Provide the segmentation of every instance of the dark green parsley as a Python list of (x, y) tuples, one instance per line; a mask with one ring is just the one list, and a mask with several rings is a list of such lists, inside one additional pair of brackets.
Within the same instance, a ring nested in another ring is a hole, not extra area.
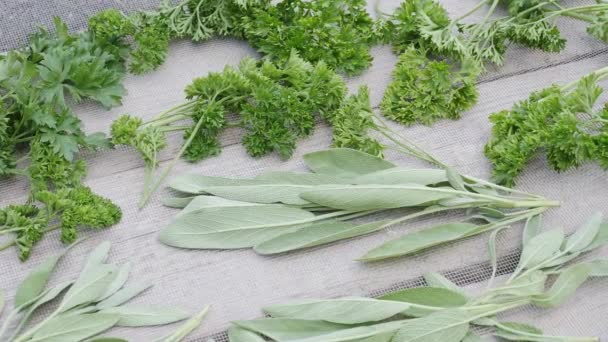
[(530, 160), (539, 152), (546, 152), (548, 163), (558, 172), (579, 166), (588, 161), (598, 161), (602, 167), (608, 168), (607, 150), (608, 146), (608, 106), (596, 112), (593, 108), (603, 90), (597, 83), (599, 79), (605, 77), (607, 71), (603, 70), (585, 77), (573, 84), (562, 87), (554, 86), (532, 93), (529, 99), (519, 102), (511, 109), (492, 114), (490, 118), (493, 124), (492, 135), (484, 150), (493, 165), (493, 176), (497, 182), (511, 186)]
[(324, 61), (332, 68), (347, 74), (357, 74), (368, 68), (371, 63), (370, 45), (374, 43), (376, 39), (373, 21), (366, 10), (366, 0), (321, 0), (315, 1), (293, 0), (283, 0), (274, 6), (265, 8), (256, 8), (247, 15), (243, 17), (241, 26), (245, 39), (264, 55), (273, 60), (284, 62), (290, 57), (291, 50), (295, 49), (303, 59), (315, 63), (319, 61)]

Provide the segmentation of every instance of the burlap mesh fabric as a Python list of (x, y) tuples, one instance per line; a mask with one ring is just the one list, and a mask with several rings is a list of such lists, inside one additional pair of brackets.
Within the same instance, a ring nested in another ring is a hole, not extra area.
[[(304, 298), (328, 298), (351, 295), (373, 296), (401, 288), (424, 285), (421, 275), (429, 271), (438, 271), (472, 291), (483, 289), (490, 272), (486, 250), (487, 234), (437, 248), (417, 256), (364, 265), (353, 260), (372, 248), (405, 232), (418, 230), (449, 219), (448, 215), (439, 215), (366, 236), (303, 251), (270, 257), (259, 256), (250, 250), (224, 251), (190, 251), (171, 248), (157, 242), (157, 232), (176, 214), (176, 210), (163, 207), (158, 199), (165, 194), (162, 190), (145, 209), (139, 210), (136, 205), (143, 182), (143, 163), (132, 149), (119, 149), (82, 156), (88, 161), (89, 171), (86, 183), (97, 192), (114, 200), (125, 211), (122, 223), (110, 229), (84, 233), (90, 237), (61, 263), (55, 283), (75, 276), (89, 250), (105, 239), (112, 242), (111, 259), (117, 262), (131, 261), (134, 265), (131, 278), (135, 280), (148, 279), (156, 286), (138, 298), (136, 302), (183, 306), (195, 312), (208, 303), (213, 307), (201, 328), (188, 338), (193, 341), (228, 341), (223, 333), (231, 320), (260, 318), (263, 306)], [(530, 93), (554, 83), (567, 83), (607, 64), (607, 46), (587, 35), (584, 26), (574, 21), (563, 20), (560, 27), (570, 43), (562, 54), (549, 54), (513, 46), (509, 51), (506, 65), (500, 68), (490, 67), (479, 83), (480, 102), (459, 121), (442, 121), (432, 126), (394, 127), (461, 172), (485, 178), (490, 176), (490, 167), (482, 152), (490, 132), (489, 113), (508, 108)], [(78, 104), (77, 111), (89, 132), (99, 131), (108, 132), (111, 121), (125, 113), (148, 117), (183, 101), (183, 88), (195, 77), (223, 68), (225, 64), (235, 65), (245, 56), (257, 54), (245, 42), (228, 39), (217, 39), (199, 44), (184, 40), (173, 43), (167, 61), (158, 71), (141, 76), (129, 76), (126, 82), (128, 93), (123, 106), (107, 111), (89, 103)], [(608, 212), (608, 176), (599, 166), (591, 164), (561, 174), (550, 170), (544, 157), (539, 155), (519, 179), (518, 188), (562, 201), (563, 206), (547, 212), (544, 220), (546, 228), (564, 227), (569, 233), (596, 211)], [(4, 0), (0, 5), (0, 49), (7, 50), (21, 45), (38, 24), (50, 25), (53, 15), (60, 15), (73, 30), (83, 29), (88, 15), (110, 6), (128, 10), (153, 8), (157, 0), (112, 1), (108, 0), (46, 1)], [(559, 335), (599, 336), (608, 340), (608, 280), (592, 279), (581, 288), (574, 298), (558, 309), (542, 310), (530, 307), (506, 314), (508, 319), (534, 323), (548, 333)], [(253, 176), (267, 170), (305, 170), (300, 157), (305, 153), (330, 146), (331, 134), (329, 127), (320, 124), (312, 136), (301, 142), (292, 160), (284, 161), (274, 155), (258, 159), (251, 159), (239, 143), (241, 131), (231, 129), (222, 136), (224, 148), (220, 155), (196, 164), (180, 162), (172, 173), (196, 172), (208, 175)], [(35, 250), (31, 259), (25, 263), (19, 262), (13, 250), (0, 252), (0, 287), (11, 296), (19, 282), (31, 268), (64, 248), (52, 233)], [(347, 80), (351, 91), (364, 84), (370, 85), (372, 103), (377, 106), (388, 83), (396, 58), (388, 46), (373, 48), (374, 65), (362, 75)], [(518, 259), (521, 225), (500, 234), (498, 243), (500, 274), (513, 271)], [(26, 199), (28, 186), (25, 179), (0, 180), (0, 206)], [(132, 341), (149, 341), (172, 330), (174, 326), (114, 330), (111, 336), (123, 336)], [(461, 14), (475, 4), (476, 0), (442, 0), (453, 15)], [(388, 152), (386, 157), (400, 165), (425, 166), (421, 162)], [(171, 137), (172, 144), (163, 155), (164, 166), (178, 148), (181, 136)], [(398, 5), (398, 0), (381, 1), (381, 8), (388, 11)], [(604, 248), (593, 255), (608, 257), (608, 249)]]

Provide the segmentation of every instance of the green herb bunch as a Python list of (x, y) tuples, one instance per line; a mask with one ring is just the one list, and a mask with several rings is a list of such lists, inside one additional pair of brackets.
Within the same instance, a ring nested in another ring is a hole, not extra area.
[[(55, 35), (43, 29), (31, 36), (27, 47), (9, 52), (0, 58), (0, 177), (23, 176), (28, 178), (31, 185), (29, 202), (23, 205), (12, 205), (0, 210), (0, 235), (8, 234), (15, 237), (0, 249), (16, 244), (19, 249), (19, 256), (23, 260), (29, 256), (31, 249), (47, 231), (55, 229), (54, 223), (62, 227), (62, 241), (69, 242), (74, 240), (77, 227), (87, 226), (97, 228), (107, 227), (118, 222), (121, 216), (119, 208), (108, 201), (90, 192), (81, 182), (86, 172), (85, 162), (76, 158), (79, 150), (95, 150), (109, 147), (110, 143), (102, 133), (84, 134), (80, 121), (67, 104), (68, 98), (73, 101), (92, 100), (107, 108), (119, 105), (125, 91), (122, 85), (124, 74), (123, 60), (88, 33), (70, 34), (66, 25), (55, 17)], [(82, 205), (84, 210), (77, 212), (66, 208), (73, 204)]]
[[(383, 112), (387, 117), (407, 125), (417, 122), (431, 124), (441, 118), (457, 119), (462, 111), (469, 109), (477, 100), (476, 82), (487, 61), (502, 66), (509, 43), (516, 43), (550, 52), (560, 52), (566, 43), (556, 26), (556, 19), (561, 16), (568, 16), (592, 22), (589, 31), (600, 39), (608, 35), (605, 12), (608, 8), (606, 4), (572, 7), (564, 7), (553, 1), (506, 1), (509, 8), (509, 16), (493, 18), (495, 11), (502, 2), (498, 0), (484, 0), (459, 18), (451, 19), (444, 8), (435, 0), (404, 1), (394, 13), (379, 21), (377, 25), (383, 41), (392, 45), (397, 53), (404, 54), (393, 73), (394, 81), (388, 88), (381, 105)], [(489, 6), (482, 20), (471, 23), (466, 19), (483, 8)]]
[(530, 160), (541, 151), (546, 152), (547, 159), (552, 168), (558, 172), (577, 167), (586, 162), (597, 160), (604, 169), (608, 167), (608, 107), (595, 111), (594, 106), (604, 90), (597, 83), (608, 74), (606, 70), (602, 69), (563, 87), (555, 85), (531, 94), (529, 99), (519, 102), (511, 109), (492, 114), (489, 118), (493, 124), (492, 135), (485, 148), (485, 154), (492, 163), (494, 179), (501, 184), (512, 185)]
[(242, 34), (238, 25), (241, 17), (252, 11), (254, 7), (266, 8), (269, 3), (265, 0), (185, 0), (176, 4), (169, 0), (163, 0), (157, 9), (153, 11), (142, 11), (127, 15), (116, 9), (109, 9), (98, 13), (89, 19), (89, 31), (99, 40), (112, 49), (123, 58), (128, 58), (130, 71), (135, 74), (139, 74), (154, 70), (165, 61), (168, 51), (170, 40), (177, 38), (190, 38), (195, 41), (205, 40), (215, 35), (240, 37)]
[(567, 238), (561, 230), (555, 230), (527, 235), (518, 267), (507, 282), (495, 287), (489, 287), (481, 293), (470, 295), (448, 279), (437, 273), (428, 273), (424, 278), (428, 286), (401, 290), (386, 294), (378, 298), (350, 297), (322, 300), (307, 300), (286, 304), (276, 304), (263, 309), (270, 318), (234, 322), (234, 326), (229, 330), (230, 342), (253, 341), (295, 341), (302, 342), (367, 340), (393, 342), (433, 341), (449, 342), (480, 341), (481, 337), (474, 332), (473, 327), (493, 328), (493, 335), (503, 340), (516, 341), (572, 341), (589, 342), (600, 341), (595, 337), (546, 336), (541, 330), (529, 324), (500, 321), (497, 314), (528, 305), (544, 308), (554, 308), (565, 302), (589, 277), (608, 277), (608, 260), (597, 260), (567, 264), (573, 257), (583, 254), (608, 243), (608, 224), (601, 225), (601, 215), (596, 215), (583, 227)]
[[(57, 341), (104, 341), (127, 342), (123, 339), (106, 337), (91, 338), (113, 327), (137, 327), (163, 325), (187, 319), (191, 314), (181, 309), (158, 306), (127, 304), (131, 300), (152, 287), (152, 283), (142, 282), (127, 285), (131, 265), (128, 263), (121, 265), (106, 263), (110, 246), (109, 242), (104, 242), (91, 252), (77, 278), (65, 281), (52, 286), (48, 284), (59, 262), (65, 253), (51, 257), (37, 267), (22, 281), (14, 297), (14, 307), (0, 326), (0, 337), (4, 341), (12, 342)], [(154, 341), (163, 342), (178, 342), (198, 326), (207, 310), (206, 308), (173, 333)], [(54, 309), (50, 313), (42, 309), (52, 305)], [(3, 307), (4, 298), (0, 298), (0, 313)], [(36, 321), (32, 319), (40, 314), (42, 320)]]
[[(197, 161), (219, 153), (222, 148), (218, 137), (227, 127), (241, 127), (246, 131), (242, 141), (250, 155), (257, 157), (276, 151), (282, 158), (289, 158), (294, 151), (297, 139), (308, 135), (313, 131), (316, 116), (331, 122), (347, 123), (335, 117), (364, 116), (366, 108), (361, 111), (354, 107), (340, 109), (346, 92), (345, 82), (322, 61), (314, 65), (305, 61), (294, 51), (286, 62), (278, 64), (267, 61), (260, 62), (250, 58), (243, 59), (238, 68), (227, 67), (221, 72), (212, 73), (204, 77), (196, 79), (186, 88), (186, 96), (190, 101), (163, 112), (151, 121), (144, 122), (139, 118), (127, 115), (120, 118), (112, 124), (112, 141), (116, 144), (130, 145), (137, 149), (146, 163), (147, 174), (142, 206), (161, 183), (173, 164), (166, 168), (158, 181), (152, 179), (158, 160), (158, 154), (166, 145), (166, 132), (182, 131), (185, 140), (173, 163), (182, 156), (189, 161)], [(350, 123), (349, 127), (343, 126), (334, 133), (345, 138), (336, 138), (337, 143), (343, 145), (348, 144), (380, 153), (378, 147), (372, 139), (362, 140), (366, 123)], [(190, 120), (189, 124), (183, 124), (183, 120)]]
[[(262, 174), (252, 179), (237, 179), (196, 175), (184, 175), (171, 180), (169, 187), (181, 194), (181, 197), (166, 199), (165, 205), (184, 209), (160, 234), (161, 242), (175, 247), (197, 249), (221, 249), (252, 248), (259, 254), (268, 255), (317, 246), (370, 233), (420, 217), (437, 213), (458, 210), (467, 212), (465, 221), (439, 225), (392, 240), (366, 253), (360, 261), (375, 261), (412, 254), (437, 245), (494, 230), (537, 215), (558, 204), (538, 196), (510, 189), (468, 176), (463, 176), (407, 141), (402, 142), (387, 134), (396, 144), (395, 149), (441, 166), (441, 169), (407, 169), (375, 156), (351, 149), (340, 148), (311, 153), (304, 156), (304, 161), (313, 173), (271, 172)], [(407, 208), (411, 210), (392, 219), (374, 220), (362, 219), (376, 213)], [(374, 131), (386, 133), (390, 128), (382, 129), (379, 120)]]
[(263, 54), (273, 60), (283, 62), (289, 58), (292, 49), (296, 49), (302, 58), (313, 63), (323, 61), (336, 70), (350, 75), (357, 74), (368, 68), (372, 60), (370, 53), (370, 47), (377, 39), (374, 27), (374, 22), (366, 11), (366, 2), (362, 0), (323, 0), (315, 1), (293, 0), (283, 0), (274, 6), (263, 8), (256, 8), (243, 18), (242, 27), (245, 39)]

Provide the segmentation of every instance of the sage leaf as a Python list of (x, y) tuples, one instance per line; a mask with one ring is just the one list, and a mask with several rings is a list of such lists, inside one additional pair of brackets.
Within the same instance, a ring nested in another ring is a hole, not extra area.
[(392, 317), (410, 308), (408, 303), (357, 297), (349, 297), (330, 300), (307, 300), (286, 304), (275, 305), (264, 308), (264, 312), (276, 318), (289, 318), (315, 320), (320, 320), (334, 323), (349, 324), (356, 324), (381, 321)]
[(564, 250), (570, 252), (574, 252), (581, 251), (588, 247), (594, 240), (600, 230), (602, 222), (602, 213), (596, 213), (586, 222), (584, 226), (576, 230), (566, 241), (566, 245)]
[(234, 186), (245, 185), (260, 184), (263, 182), (250, 179), (238, 179), (219, 177), (207, 176), (190, 174), (186, 174), (177, 177), (168, 182), (168, 186), (173, 189), (182, 193), (195, 195), (206, 193), (205, 189), (209, 187), (224, 186)]
[(303, 159), (306, 165), (315, 173), (328, 174), (340, 177), (349, 178), (395, 167), (396, 165), (381, 158), (370, 155), (366, 153), (351, 149), (341, 148), (335, 148), (309, 153), (304, 155)]
[(200, 326), (201, 322), (207, 314), (209, 310), (209, 305), (196, 315), (191, 318), (170, 335), (162, 339), (162, 342), (180, 342), (193, 331)]
[(446, 170), (446, 174), (448, 179), (448, 181), (453, 188), (460, 191), (467, 191), (464, 181), (459, 173), (454, 169), (450, 167), (449, 166)]
[(247, 330), (255, 332), (279, 341), (288, 340), (294, 340), (320, 337), (327, 334), (341, 330), (350, 328), (352, 326), (315, 320), (275, 318), (269, 319), (262, 319), (242, 321), (238, 321), (232, 322), (237, 326)]
[(373, 335), (369, 337), (358, 339), (353, 340), (349, 340), (349, 342), (391, 342), (394, 335), (395, 335), (396, 331), (394, 330), (390, 331)]
[(424, 274), (423, 278), (429, 287), (442, 288), (447, 289), (451, 291), (459, 294), (466, 297), (464, 289), (454, 283), (442, 275), (436, 272), (430, 272), (425, 274)]
[(522, 236), (523, 246), (524, 246), (534, 237), (540, 234), (542, 227), (542, 215), (535, 215), (527, 219), (524, 228)]
[(548, 291), (541, 295), (533, 297), (533, 303), (540, 306), (547, 307), (555, 307), (566, 301), (578, 288), (583, 283), (589, 278), (592, 269), (589, 265), (583, 264), (579, 264), (570, 267), (562, 271), (554, 283)]
[(561, 256), (550, 261), (543, 263), (543, 268), (548, 268), (552, 267), (559, 266), (573, 260), (578, 257), (581, 253), (582, 252), (574, 252), (576, 253), (566, 254)]
[(53, 300), (61, 293), (66, 289), (74, 283), (70, 281), (58, 284), (51, 288), (46, 290), (37, 297), (29, 302), (23, 307), (27, 306), (27, 310), (23, 315), (18, 326), (14, 332), (15, 335), (27, 324), (35, 311), (41, 306)]
[(105, 309), (117, 306), (127, 302), (151, 287), (153, 285), (149, 283), (137, 283), (139, 284), (129, 285), (121, 289), (115, 293), (111, 296), (98, 303), (96, 306), (99, 309)]
[(163, 198), (161, 203), (165, 206), (172, 208), (184, 208), (197, 196), (190, 196), (188, 197), (177, 197)]
[(105, 293), (116, 276), (116, 267), (112, 265), (100, 264), (94, 267), (87, 263), (93, 259), (89, 259), (86, 264), (90, 267), (85, 267), (78, 278), (65, 295), (61, 304), (58, 310), (60, 312), (64, 312), (79, 305), (96, 301)]
[(343, 185), (333, 185), (329, 184), (323, 185), (317, 185), (279, 184), (261, 184), (257, 185), (227, 186), (210, 187), (206, 188), (207, 192), (213, 195), (228, 199), (247, 202), (267, 204), (280, 203), (291, 205), (304, 205), (311, 203), (301, 197), (302, 193), (310, 191), (330, 190), (336, 187), (345, 186)]
[(273, 238), (281, 234), (291, 232), (286, 226), (304, 224), (315, 221), (315, 215), (305, 210), (278, 205), (230, 207), (199, 209), (176, 217), (160, 234), (160, 241), (171, 246), (185, 248), (209, 248), (226, 249), (252, 247), (260, 243)]
[(58, 262), (65, 253), (60, 254), (49, 258), (33, 270), (28, 275), (21, 283), (17, 289), (14, 302), (14, 306), (17, 308), (22, 306), (42, 293), (50, 277)]
[(379, 300), (400, 302), (410, 304), (409, 308), (403, 310), (402, 313), (409, 316), (419, 317), (428, 315), (440, 309), (456, 308), (467, 304), (467, 298), (461, 293), (444, 288), (426, 287), (420, 287), (418, 288), (413, 288), (400, 290), (378, 297)]
[(520, 261), (517, 267), (518, 270), (535, 267), (550, 258), (559, 251), (563, 241), (564, 241), (564, 232), (560, 229), (555, 229), (540, 234), (534, 237), (524, 246), (521, 254)]
[(408, 234), (385, 243), (369, 251), (359, 260), (366, 261), (375, 261), (407, 255), (444, 243), (465, 237), (477, 230), (478, 226), (472, 223), (460, 222), (439, 225), (431, 228)]
[[(526, 324), (511, 322), (502, 322), (497, 324), (495, 336), (508, 340), (512, 341), (546, 341), (542, 337), (543, 333), (541, 330), (533, 326)], [(540, 340), (538, 338), (542, 338)]]
[(111, 246), (110, 242), (104, 241), (95, 248), (88, 256), (82, 270), (81, 274), (91, 272), (91, 269), (95, 269), (98, 265), (102, 265), (107, 259), (109, 255), (109, 251)]
[(106, 291), (99, 299), (100, 300), (106, 299), (115, 293), (122, 288), (127, 281), (129, 276), (129, 273), (131, 269), (131, 264), (127, 262), (119, 268), (115, 278)]
[(406, 184), (431, 185), (446, 182), (448, 181), (445, 170), (435, 169), (407, 169), (396, 167), (387, 169), (359, 176), (352, 179), (352, 183), (361, 185), (366, 184), (399, 185)]
[(403, 325), (404, 321), (391, 321), (393, 322), (381, 323), (372, 325), (355, 327), (351, 326), (349, 328), (333, 332), (318, 337), (312, 337), (294, 340), (290, 342), (316, 342), (320, 341), (327, 342), (349, 342), (353, 341), (366, 342), (376, 342), (379, 335), (383, 337), (387, 334), (393, 334)]
[(466, 335), (469, 330), (469, 322), (472, 318), (465, 310), (451, 309), (437, 312), (425, 317), (410, 320), (405, 322), (393, 339), (394, 342), (435, 342), (439, 341), (446, 342), (460, 342)]
[(97, 337), (99, 338), (95, 338), (88, 340), (86, 341), (88, 342), (129, 342), (128, 340), (120, 338), (108, 337)]
[(491, 234), (488, 241), (488, 252), (492, 269), (492, 273), (488, 282), (489, 286), (492, 284), (496, 276), (497, 271), (498, 267), (497, 259), (496, 244), (497, 237), (500, 232), (505, 229), (509, 228), (511, 227), (506, 226), (494, 230)]
[(608, 244), (608, 223), (605, 223), (600, 226), (600, 229), (598, 233), (591, 244), (586, 248), (582, 251), (585, 252), (590, 251), (602, 246)]
[(266, 342), (266, 339), (255, 333), (244, 329), (240, 327), (232, 326), (228, 331), (229, 342)]
[(51, 342), (80, 341), (100, 333), (112, 327), (117, 323), (119, 318), (114, 315), (96, 313), (89, 314), (65, 316), (57, 316), (48, 321), (37, 330), (28, 342), (36, 342), (40, 341)]
[(108, 314), (120, 317), (116, 324), (119, 326), (130, 327), (162, 325), (183, 320), (189, 317), (189, 313), (181, 309), (148, 305), (124, 305), (122, 306), (111, 307), (100, 311), (101, 314)]
[(355, 185), (353, 186), (345, 186), (319, 190), (305, 191), (300, 195), (304, 200), (331, 208), (356, 211), (363, 210), (368, 210), (389, 209), (424, 205), (455, 196), (448, 190), (412, 185), (411, 186), (405, 185), (396, 186), (392, 185)]
[(258, 176), (254, 179), (274, 184), (286, 184), (307, 185), (311, 186), (315, 185), (338, 184), (353, 184), (351, 180), (342, 178), (327, 174), (303, 173), (279, 171), (265, 173)]
[(290, 233), (282, 234), (272, 239), (263, 242), (253, 247), (257, 253), (265, 255), (274, 254), (321, 245), (374, 232), (383, 228), (388, 220), (381, 221), (364, 224), (358, 224), (347, 222), (322, 222), (309, 225)]
[(178, 214), (181, 215), (188, 213), (193, 212), (200, 209), (221, 208), (226, 207), (241, 207), (258, 206), (262, 204), (248, 202), (238, 201), (226, 199), (220, 197), (204, 195), (200, 195), (195, 197), (194, 197), (192, 201)]
[(535, 295), (542, 293), (545, 289), (545, 285), (547, 278), (546, 273), (537, 270), (516, 278), (512, 281), (506, 286), (501, 287), (501, 289), (496, 291), (504, 295), (518, 296), (525, 297)]

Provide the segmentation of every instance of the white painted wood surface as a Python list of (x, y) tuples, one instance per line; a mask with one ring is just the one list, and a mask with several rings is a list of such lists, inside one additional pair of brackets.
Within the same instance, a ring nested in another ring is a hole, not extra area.
[[(207, 304), (212, 304), (212, 310), (202, 326), (191, 338), (202, 338), (225, 330), (231, 320), (259, 318), (263, 306), (299, 298), (326, 298), (347, 295), (365, 295), (396, 286), (429, 271), (448, 271), (486, 262), (486, 236), (477, 237), (410, 258), (371, 264), (361, 264), (352, 260), (371, 248), (406, 231), (417, 230), (448, 218), (439, 215), (430, 221), (415, 222), (367, 236), (309, 250), (271, 257), (258, 256), (251, 250), (225, 251), (188, 251), (168, 247), (157, 242), (157, 233), (178, 211), (161, 206), (158, 200), (165, 192), (160, 192), (146, 208), (140, 211), (136, 205), (143, 180), (143, 164), (134, 151), (120, 148), (111, 151), (85, 156), (90, 166), (86, 183), (99, 193), (114, 200), (124, 211), (124, 220), (112, 229), (83, 233), (90, 238), (71, 252), (60, 267), (61, 274), (53, 282), (74, 276), (80, 268), (83, 256), (100, 241), (108, 240), (113, 243), (111, 258), (118, 262), (131, 261), (134, 265), (132, 280), (152, 280), (157, 285), (140, 298), (139, 302), (179, 305), (195, 311)], [(589, 37), (579, 23), (562, 21), (562, 29), (569, 42), (565, 51), (559, 54), (548, 54), (512, 46), (505, 66), (491, 69), (479, 84), (480, 102), (459, 121), (442, 121), (431, 127), (398, 128), (406, 135), (464, 173), (487, 178), (491, 170), (482, 152), (490, 131), (488, 115), (528, 96), (529, 92), (556, 83), (567, 83), (607, 64), (608, 46)], [(193, 78), (238, 62), (242, 57), (256, 53), (244, 43), (233, 40), (213, 40), (200, 45), (185, 41), (173, 43), (167, 62), (156, 72), (140, 77), (130, 76), (126, 83), (129, 93), (124, 99), (124, 105), (109, 112), (92, 105), (80, 104), (77, 110), (89, 131), (108, 131), (111, 121), (125, 112), (147, 117), (183, 101), (183, 89)], [(519, 188), (563, 201), (563, 206), (548, 213), (545, 219), (547, 227), (562, 226), (569, 232), (597, 210), (608, 214), (608, 179), (604, 171), (592, 164), (560, 174), (549, 169), (544, 158), (538, 157), (519, 179)], [(554, 334), (593, 335), (608, 339), (608, 280), (593, 280), (562, 308), (548, 311), (524, 310), (516, 314), (519, 320), (529, 320)], [(252, 176), (267, 170), (303, 170), (301, 154), (330, 146), (330, 129), (321, 125), (312, 136), (301, 142), (292, 160), (284, 161), (273, 155), (258, 159), (249, 158), (239, 143), (239, 130), (228, 131), (223, 137), (224, 149), (221, 155), (196, 164), (179, 163), (173, 173), (194, 172), (209, 175)], [(19, 263), (13, 250), (0, 252), (0, 287), (12, 296), (18, 283), (31, 268), (64, 248), (51, 233), (36, 249), (28, 263)], [(362, 75), (348, 80), (351, 90), (364, 83), (370, 86), (373, 105), (378, 104), (390, 77), (396, 58), (387, 46), (373, 48), (374, 65)], [(27, 183), (23, 180), (0, 181), (0, 207), (27, 197)], [(117, 329), (112, 335), (123, 336), (132, 341), (150, 341), (175, 327)], [(501, 255), (507, 254), (519, 247), (519, 230), (518, 226), (502, 235), (499, 245)], [(464, 13), (477, 0), (444, 0), (452, 15)], [(180, 136), (175, 136), (162, 159), (164, 166), (179, 146)], [(401, 165), (421, 165), (420, 162), (389, 153), (387, 158)], [(382, 0), (381, 9), (388, 11), (400, 2)], [(608, 250), (604, 249), (598, 255), (608, 256)]]

